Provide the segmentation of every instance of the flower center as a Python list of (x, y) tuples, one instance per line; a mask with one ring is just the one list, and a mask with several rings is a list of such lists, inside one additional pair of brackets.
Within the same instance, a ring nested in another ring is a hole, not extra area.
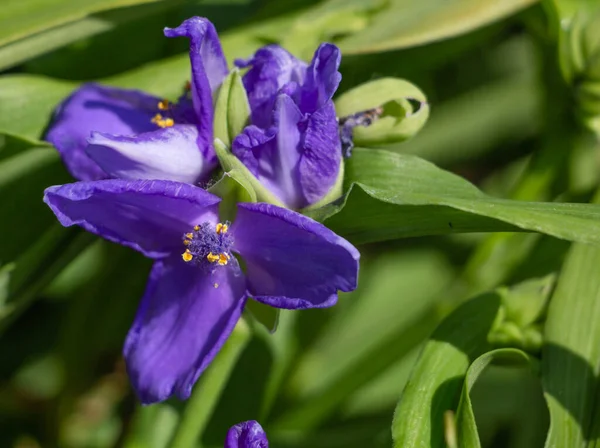
[[(161, 128), (165, 128), (174, 126), (175, 122), (173, 118), (168, 116), (164, 117), (161, 113), (157, 113), (150, 121), (155, 124)], [(157, 106), (158, 110), (162, 111), (168, 114), (172, 113), (171, 112), (171, 103), (165, 99), (158, 102)]]
[(183, 235), (183, 243), (187, 248), (182, 254), (183, 261), (188, 263), (191, 262), (212, 270), (219, 266), (226, 266), (231, 260), (235, 260), (230, 253), (230, 249), (233, 243), (233, 238), (228, 232), (230, 222), (219, 223), (215, 226), (208, 222), (194, 226), (193, 231)]

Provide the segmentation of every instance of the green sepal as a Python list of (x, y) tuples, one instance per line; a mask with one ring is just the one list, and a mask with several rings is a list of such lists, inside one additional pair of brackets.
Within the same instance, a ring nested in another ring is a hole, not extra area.
[(233, 69), (224, 80), (218, 92), (215, 106), (214, 121), (214, 135), (215, 139), (219, 139), (228, 147), (230, 147), (235, 137), (240, 134), (249, 121), (250, 113), (250, 108), (245, 90), (240, 73), (238, 69)]

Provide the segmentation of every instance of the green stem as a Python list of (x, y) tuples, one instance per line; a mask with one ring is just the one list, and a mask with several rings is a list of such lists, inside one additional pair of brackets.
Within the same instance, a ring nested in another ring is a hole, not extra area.
[(245, 321), (240, 320), (229, 339), (224, 346), (209, 368), (202, 376), (196, 385), (184, 411), (178, 427), (169, 446), (173, 448), (189, 448), (195, 446), (198, 439), (201, 435), (212, 413), (236, 363), (239, 356), (250, 339), (250, 330)]

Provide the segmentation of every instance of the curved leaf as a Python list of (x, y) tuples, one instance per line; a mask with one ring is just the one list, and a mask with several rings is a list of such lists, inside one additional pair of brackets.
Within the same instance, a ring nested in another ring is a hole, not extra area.
[(57, 26), (86, 17), (87, 15), (109, 9), (161, 0), (88, 0), (84, 1), (74, 0), (4, 0), (2, 4), (2, 14), (0, 18), (0, 46), (8, 43)]
[(397, 405), (392, 426), (392, 432), (395, 448), (405, 448), (420, 447), (425, 448), (444, 447), (443, 416), (446, 410), (456, 409), (464, 377), (472, 361), (490, 349), (487, 339), (487, 335), (492, 327), (500, 308), (500, 296), (496, 293), (488, 293), (468, 301), (458, 308), (440, 324), (426, 344)]
[(504, 365), (526, 365), (537, 371), (537, 360), (531, 357), (521, 350), (508, 348), (493, 350), (482, 355), (475, 360), (469, 367), (466, 374), (459, 404), (456, 416), (456, 423), (458, 446), (463, 447), (471, 447), (475, 448), (481, 446), (470, 398), (470, 392), (473, 386), (479, 377), (488, 366), (492, 363), (501, 363)]
[(420, 158), (379, 150), (358, 148), (347, 162), (346, 182), (352, 184), (342, 203), (328, 206), (310, 212), (311, 216), (326, 222), (328, 226), (356, 244), (417, 236), (466, 232), (483, 232), (524, 231), (544, 233), (562, 239), (598, 244), (600, 240), (600, 206), (593, 204), (581, 204), (530, 202), (500, 199), (486, 195), (463, 178), (443, 170)]
[(554, 294), (550, 302), (545, 328), (545, 342), (542, 359), (543, 386), (550, 410), (551, 420), (550, 430), (546, 442), (546, 447), (595, 447), (600, 439), (598, 416), (600, 401), (598, 394), (598, 379), (600, 372), (600, 277), (597, 271), (600, 264), (600, 248), (576, 243), (572, 248), (567, 257)]

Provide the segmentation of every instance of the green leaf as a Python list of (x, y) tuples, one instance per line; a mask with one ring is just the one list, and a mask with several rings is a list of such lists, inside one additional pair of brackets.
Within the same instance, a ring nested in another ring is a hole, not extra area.
[(22, 253), (23, 254), (13, 262), (0, 267), (0, 333), (4, 331), (8, 326), (39, 294), (72, 260), (95, 241), (94, 236), (83, 232), (79, 229), (64, 229), (59, 224), (55, 224)]
[(84, 2), (77, 0), (4, 0), (2, 6), (2, 13), (0, 17), (0, 46), (8, 43), (57, 26), (81, 19), (91, 14), (109, 9), (145, 3), (159, 0), (88, 0)]
[[(401, 142), (413, 136), (423, 127), (429, 115), (429, 106), (426, 98), (422, 91), (408, 81), (395, 78), (382, 78), (358, 86), (346, 92), (335, 100), (337, 116), (342, 117), (377, 107), (382, 107), (383, 111), (380, 118), (368, 127), (355, 127), (353, 135), (354, 143), (358, 146), (374, 146)], [(414, 100), (420, 104), (415, 108), (409, 100)]]
[(545, 339), (542, 360), (543, 385), (550, 412), (551, 420), (550, 430), (546, 442), (546, 447), (596, 447), (599, 440), (598, 415), (600, 408), (597, 385), (600, 372), (600, 277), (597, 272), (600, 261), (600, 248), (581, 244), (574, 244), (567, 257), (555, 291), (550, 302), (545, 328)]
[(343, 202), (311, 211), (310, 216), (325, 222), (332, 229), (356, 244), (417, 236), (465, 232), (526, 231), (544, 233), (562, 239), (600, 244), (600, 209), (599, 205), (516, 201), (494, 198), (483, 193), (467, 181), (430, 163), (416, 157), (398, 154), (380, 150), (357, 148), (346, 164), (346, 180), (351, 186)]
[(476, 29), (509, 16), (524, 8), (536, 3), (536, 0), (507, 0), (499, 2), (483, 2), (479, 0), (424, 0), (417, 2), (402, 0), (392, 0), (387, 7), (381, 8), (370, 17), (367, 26), (362, 30), (342, 39), (338, 42), (343, 54), (371, 53), (416, 46), (462, 34)]
[(48, 29), (44, 31), (30, 35), (0, 47), (0, 70), (12, 67), (38, 56), (80, 40), (112, 30), (121, 25), (172, 7), (181, 3), (176, 0), (169, 2), (163, 1), (156, 4), (144, 5), (137, 7), (120, 8), (98, 13)]
[[(439, 319), (437, 308), (440, 297), (447, 298), (446, 291), (452, 276), (451, 267), (438, 253), (412, 250), (408, 250), (401, 253), (385, 255), (374, 259), (369, 257), (361, 263), (361, 278), (358, 290), (350, 294), (342, 294), (331, 318), (309, 348), (299, 355), (299, 361), (290, 380), (292, 389), (298, 397), (299, 404), (279, 417), (277, 425), (296, 430), (316, 427), (340, 408), (356, 392), (368, 387), (372, 381), (409, 354), (432, 331)], [(376, 401), (380, 407), (388, 409), (395, 403), (396, 393), (388, 396), (385, 401), (376, 397), (370, 401)], [(304, 328), (299, 322), (299, 328), (312, 336), (315, 332), (314, 321), (307, 321)], [(403, 386), (396, 380), (392, 387), (398, 394)]]
[(73, 83), (28, 75), (8, 75), (0, 78), (0, 132), (15, 134), (32, 139), (39, 139), (43, 130), (50, 119), (51, 114), (55, 107), (74, 87)]
[(426, 447), (444, 447), (443, 415), (446, 410), (457, 408), (464, 378), (471, 362), (490, 349), (487, 339), (487, 335), (492, 327), (500, 308), (501, 297), (496, 291), (478, 297), (468, 301), (458, 308), (440, 324), (426, 344), (398, 403), (392, 424), (393, 446), (397, 448)]
[(227, 147), (231, 147), (234, 138), (241, 133), (248, 122), (250, 115), (250, 108), (245, 89), (242, 83), (242, 78), (238, 69), (233, 69), (225, 79), (220, 87), (215, 106), (214, 121), (214, 137), (220, 139)]
[(506, 348), (491, 351), (484, 354), (477, 358), (469, 367), (466, 373), (460, 400), (456, 416), (457, 442), (457, 446), (464, 447), (471, 447), (475, 448), (481, 446), (470, 398), (470, 393), (472, 388), (479, 377), (488, 366), (492, 363), (513, 366), (527, 366), (537, 371), (537, 361), (519, 349)]

